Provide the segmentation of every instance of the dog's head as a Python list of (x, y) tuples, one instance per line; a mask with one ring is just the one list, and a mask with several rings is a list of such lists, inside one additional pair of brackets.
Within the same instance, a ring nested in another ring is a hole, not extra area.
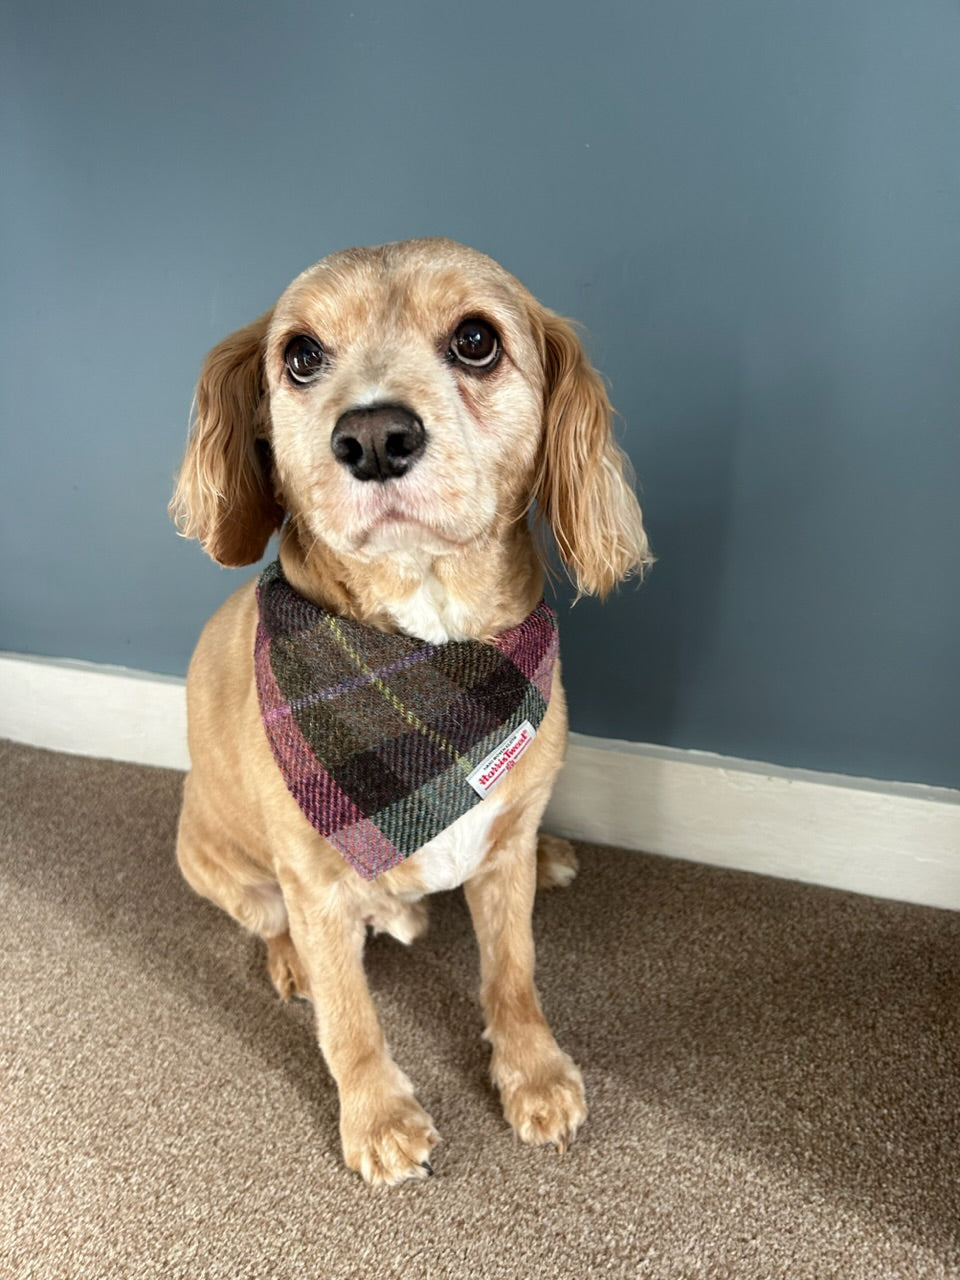
[(628, 466), (612, 435), (610, 403), (570, 324), (541, 306), (524, 287), (489, 257), (447, 240), (419, 240), (335, 253), (297, 277), (268, 314), (224, 340), (208, 355), (198, 383), (195, 421), (171, 509), (184, 535), (197, 537), (211, 556), (225, 566), (255, 562), (288, 512), (308, 538), (349, 559), (366, 560), (403, 551), (438, 557), (480, 543), (523, 518), (533, 502), (540, 521), (550, 529), (580, 592), (602, 594), (650, 559), (638, 505), (627, 480)]

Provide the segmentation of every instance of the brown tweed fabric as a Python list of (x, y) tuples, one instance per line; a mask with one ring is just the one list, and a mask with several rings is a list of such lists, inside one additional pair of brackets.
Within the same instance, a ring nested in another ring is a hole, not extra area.
[(494, 788), (534, 737), (548, 706), (558, 645), (554, 612), (542, 601), (524, 621), (485, 644), (474, 640), (433, 645), (403, 634), (390, 634), (332, 614), (293, 591), (276, 561), (262, 572), (257, 591), (259, 613), (255, 662), (262, 721), (279, 770), (308, 820), (364, 878), (372, 879), (426, 845)]

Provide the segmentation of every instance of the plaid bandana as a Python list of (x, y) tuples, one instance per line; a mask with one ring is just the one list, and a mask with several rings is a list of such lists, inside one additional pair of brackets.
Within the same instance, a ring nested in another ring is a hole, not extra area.
[(327, 612), (296, 593), (287, 582), (278, 561), (265, 568), (257, 587), (259, 615), (255, 649), (256, 678), (262, 719), (276, 763), (305, 816), (363, 878), (372, 880), (427, 844), (494, 789), (532, 741), (547, 709), (558, 646), (555, 613), (542, 601), (523, 622), (486, 643), (473, 640), (433, 644), (403, 635), (388, 634)]

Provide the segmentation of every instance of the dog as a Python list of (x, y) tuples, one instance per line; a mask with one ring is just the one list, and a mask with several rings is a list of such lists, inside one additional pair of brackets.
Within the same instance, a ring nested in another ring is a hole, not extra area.
[[(603, 595), (652, 560), (627, 460), (613, 438), (608, 397), (570, 323), (547, 309), (495, 260), (450, 240), (426, 238), (334, 253), (298, 276), (269, 311), (213, 348), (201, 369), (188, 444), (170, 508), (180, 530), (223, 566), (253, 565), (279, 530), (279, 561), (259, 582), (241, 586), (206, 624), (190, 665), (187, 683), (190, 768), (185, 783), (176, 854), (187, 883), (265, 941), (269, 974), (280, 996), (312, 1000), (320, 1048), (338, 1088), (343, 1159), (370, 1184), (428, 1177), (438, 1133), (388, 1049), (363, 973), (363, 950), (370, 927), (409, 943), (425, 928), (425, 895), (463, 885), (479, 946), (484, 1037), (492, 1045), (491, 1072), (507, 1121), (523, 1141), (565, 1150), (586, 1117), (582, 1076), (548, 1029), (535, 986), (531, 918), (536, 884), (565, 883), (577, 870), (570, 844), (537, 831), (566, 747), (567, 717), (550, 612), (542, 602), (548, 533), (580, 594)], [(421, 827), (389, 789), (407, 766), (390, 755), (407, 729), (435, 764), (420, 793), (442, 793), (441, 831)], [(485, 759), (468, 788), (457, 717), (471, 673), (491, 665), (480, 685), (513, 708), (504, 741), (486, 702), (477, 713)], [(313, 759), (319, 723), (348, 707), (332, 762)], [(443, 664), (466, 655), (433, 721), (425, 719), (449, 673)], [(302, 683), (300, 659), (325, 663), (319, 692)], [(395, 822), (385, 836), (369, 815), (377, 805)], [(372, 794), (358, 810), (351, 789), (359, 777)], [(380, 713), (393, 725), (392, 745), (377, 740)]]

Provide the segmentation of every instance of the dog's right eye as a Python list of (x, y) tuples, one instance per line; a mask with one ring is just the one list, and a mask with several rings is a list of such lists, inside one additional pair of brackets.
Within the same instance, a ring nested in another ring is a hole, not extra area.
[(316, 339), (308, 335), (298, 335), (288, 342), (284, 351), (284, 362), (289, 375), (294, 382), (300, 385), (308, 384), (317, 378), (324, 368), (326, 357), (323, 347)]

